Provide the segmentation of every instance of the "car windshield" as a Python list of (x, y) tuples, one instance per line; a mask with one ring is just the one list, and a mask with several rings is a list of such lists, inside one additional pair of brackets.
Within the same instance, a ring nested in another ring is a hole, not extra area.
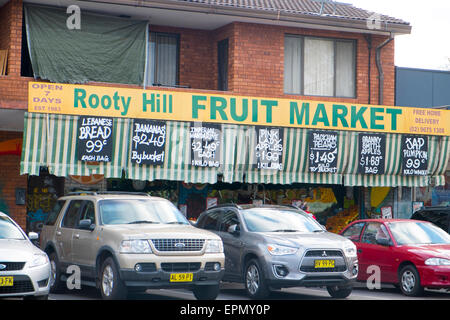
[(407, 222), (393, 222), (389, 223), (390, 229), (398, 245), (409, 245), (432, 244), (450, 244), (450, 235), (441, 229), (430, 223), (409, 221)]
[(99, 202), (99, 210), (102, 223), (106, 225), (127, 224), (181, 224), (185, 225), (190, 224), (182, 214), (171, 202), (163, 200), (145, 199), (107, 199)]
[(243, 218), (247, 227), (250, 232), (311, 232), (324, 231), (317, 222), (306, 214), (301, 213), (297, 211), (268, 208), (252, 208), (244, 211)]
[(20, 240), (24, 240), (25, 238), (23, 234), (18, 228), (9, 218), (4, 216), (0, 216), (0, 239), (9, 239)]

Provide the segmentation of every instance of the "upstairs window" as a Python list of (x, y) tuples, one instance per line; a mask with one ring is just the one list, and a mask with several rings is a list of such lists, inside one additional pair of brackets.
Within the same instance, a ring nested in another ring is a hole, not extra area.
[(218, 42), (218, 90), (225, 91), (229, 90), (228, 89), (228, 50), (229, 46), (228, 43), (228, 39), (224, 39), (224, 40)]
[(355, 41), (351, 40), (332, 39), (308, 37), (291, 35), (285, 35), (284, 86), (284, 92), (288, 94), (296, 94), (312, 96), (343, 97), (354, 98), (356, 95), (356, 64)]
[(160, 33), (150, 32), (149, 61), (147, 80), (147, 85), (152, 86), (175, 86), (178, 84), (179, 52), (179, 35), (175, 34)]

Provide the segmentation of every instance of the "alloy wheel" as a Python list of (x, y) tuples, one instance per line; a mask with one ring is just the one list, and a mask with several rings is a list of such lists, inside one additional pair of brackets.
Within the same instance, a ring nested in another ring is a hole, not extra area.
[(112, 293), (114, 286), (114, 273), (112, 267), (108, 264), (104, 269), (102, 279), (102, 288), (104, 295), (109, 297)]
[(247, 270), (246, 284), (247, 284), (248, 291), (253, 295), (255, 295), (258, 291), (260, 284), (260, 277), (258, 268), (253, 264), (252, 263)]

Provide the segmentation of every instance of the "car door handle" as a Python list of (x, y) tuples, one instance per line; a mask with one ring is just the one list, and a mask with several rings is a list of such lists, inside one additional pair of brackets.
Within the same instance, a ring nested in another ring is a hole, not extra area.
[(57, 231), (56, 234), (57, 236), (61, 236), (61, 232), (59, 231)]
[(80, 237), (80, 235), (78, 234), (74, 234), (74, 238), (77, 239), (81, 238)]

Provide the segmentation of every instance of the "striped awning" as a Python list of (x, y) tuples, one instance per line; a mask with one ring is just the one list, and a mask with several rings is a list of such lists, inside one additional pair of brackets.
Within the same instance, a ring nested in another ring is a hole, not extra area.
[(21, 165), (21, 174), (38, 175), (41, 166), (48, 167), (49, 173), (59, 176), (102, 174), (107, 178), (121, 178), (124, 172), (126, 178), (140, 180), (167, 180), (194, 183), (217, 183), (219, 174), (224, 182), (230, 183), (234, 182), (286, 184), (299, 183), (344, 185), (349, 186), (426, 186), (433, 182), (436, 186), (445, 184), (445, 172), (450, 150), (450, 137), (429, 136), (429, 176), (401, 176), (401, 160), (400, 156), (401, 134), (386, 134), (386, 152), (385, 175), (358, 175), (358, 132), (338, 131), (337, 173), (309, 173), (308, 144), (308, 135), (311, 130), (300, 128), (283, 128), (283, 170), (254, 169), (254, 152), (257, 141), (255, 126), (222, 124), (221, 164), (220, 168), (201, 167), (191, 166), (190, 122), (167, 121), (167, 127), (165, 152), (166, 158), (163, 165), (140, 165), (131, 162), (131, 151), (133, 119), (114, 118), (113, 143), (113, 154), (111, 162), (101, 162), (95, 165), (77, 160), (76, 148), (78, 116), (29, 113), (25, 113), (23, 146)]

